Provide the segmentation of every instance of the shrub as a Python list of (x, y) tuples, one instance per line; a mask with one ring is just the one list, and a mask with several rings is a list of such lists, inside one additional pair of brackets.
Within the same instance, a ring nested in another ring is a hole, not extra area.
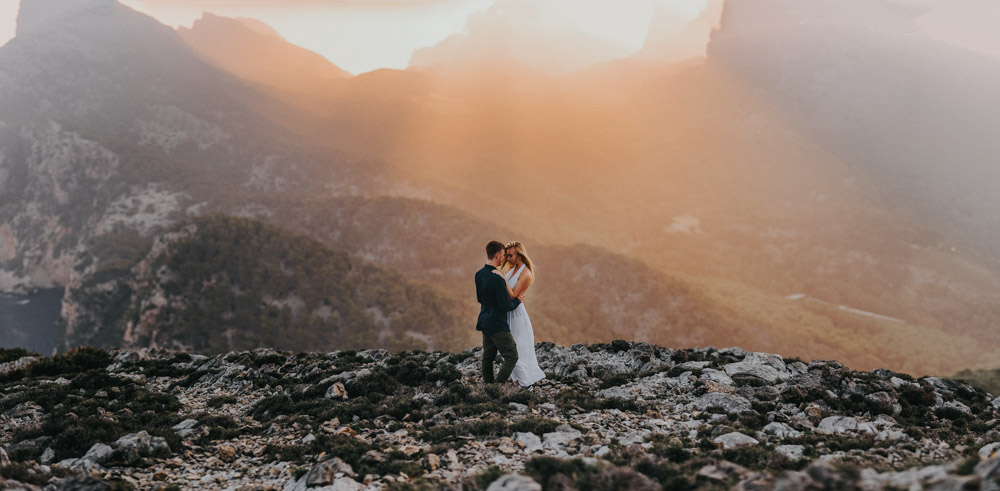
[(541, 435), (554, 432), (560, 424), (558, 421), (544, 418), (529, 417), (516, 422), (511, 427), (511, 432), (530, 432), (537, 435)]
[(497, 466), (493, 465), (485, 469), (465, 481), (465, 487), (473, 491), (485, 490), (495, 481), (504, 475), (504, 471)]
[(375, 370), (370, 374), (360, 377), (346, 386), (350, 398), (370, 396), (384, 396), (393, 394), (399, 388), (400, 384), (398, 380), (383, 370)]
[(42, 356), (38, 353), (28, 351), (22, 348), (0, 348), (0, 364), (15, 361), (23, 357), (31, 356), (40, 357)]
[(25, 374), (30, 377), (74, 375), (88, 370), (103, 369), (112, 363), (112, 358), (106, 351), (88, 346), (83, 346), (55, 356), (41, 359), (26, 367)]

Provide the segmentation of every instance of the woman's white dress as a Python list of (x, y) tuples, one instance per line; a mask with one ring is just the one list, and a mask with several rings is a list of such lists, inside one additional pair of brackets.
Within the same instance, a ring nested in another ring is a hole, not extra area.
[[(507, 314), (511, 333), (516, 345), (518, 354), (518, 360), (511, 375), (512, 380), (516, 380), (521, 387), (529, 386), (546, 377), (544, 373), (539, 366), (536, 357), (533, 330), (529, 316), (523, 303)], [(526, 265), (522, 265), (516, 272), (512, 271), (507, 273), (506, 280), (512, 290)]]

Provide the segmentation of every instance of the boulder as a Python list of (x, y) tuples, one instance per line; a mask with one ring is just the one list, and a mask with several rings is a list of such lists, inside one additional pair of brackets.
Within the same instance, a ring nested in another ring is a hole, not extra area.
[(702, 380), (717, 383), (724, 386), (733, 386), (734, 382), (732, 378), (723, 371), (712, 369), (703, 369), (699, 378)]
[(530, 477), (516, 474), (507, 474), (497, 479), (487, 487), (487, 491), (542, 491), (542, 486)]
[(542, 441), (536, 434), (529, 432), (519, 432), (514, 434), (513, 439), (518, 445), (523, 446), (525, 452), (530, 454), (544, 447)]
[(758, 445), (759, 441), (742, 433), (736, 432), (732, 432), (717, 437), (712, 441), (721, 447), (726, 450)]
[(304, 476), (305, 480), (306, 486), (310, 488), (318, 486), (324, 486), (333, 484), (337, 479), (337, 474), (341, 472), (343, 476), (354, 476), (355, 474), (351, 466), (338, 457), (324, 461), (317, 464)]
[(854, 432), (861, 432), (875, 434), (877, 433), (872, 423), (859, 421), (853, 417), (837, 416), (829, 416), (821, 421), (816, 430), (817, 432), (827, 434), (838, 434)]
[(792, 373), (787, 367), (781, 357), (773, 354), (761, 353), (750, 353), (740, 362), (728, 364), (723, 367), (727, 375), (731, 377), (738, 375), (747, 375), (758, 378), (770, 383), (774, 383), (780, 380), (787, 380), (792, 377)]
[(348, 395), (347, 391), (343, 383), (339, 382), (336, 382), (329, 387), (324, 396), (325, 399), (347, 399)]
[(91, 447), (81, 459), (89, 461), (98, 464), (103, 464), (109, 460), (113, 452), (112, 447), (98, 442)]
[(779, 439), (794, 438), (798, 437), (803, 434), (799, 431), (794, 429), (785, 423), (775, 422), (771, 422), (763, 428), (763, 432), (767, 434), (773, 435)]
[(168, 454), (170, 450), (169, 446), (163, 437), (155, 437), (150, 435), (144, 430), (137, 433), (126, 435), (118, 439), (115, 443), (117, 452), (122, 460), (131, 465), (137, 462), (143, 457), (153, 455), (159, 455)]
[(195, 428), (199, 425), (198, 421), (194, 419), (185, 419), (185, 420), (173, 426), (172, 428), (179, 436), (183, 438), (187, 438), (193, 435), (198, 432)]
[(976, 465), (973, 472), (982, 480), (982, 491), (1000, 491), (1000, 458), (992, 458), (994, 459), (985, 460)]
[(689, 405), (692, 408), (704, 411), (713, 408), (720, 408), (729, 413), (739, 413), (753, 409), (750, 401), (743, 397), (737, 395), (722, 393), (709, 393), (698, 398)]
[(800, 460), (804, 455), (804, 445), (780, 445), (775, 448), (776, 452), (789, 460), (794, 461)]
[(543, 434), (543, 441), (545, 446), (556, 450), (562, 450), (563, 445), (582, 437), (582, 433), (568, 425), (564, 424), (558, 426), (555, 432), (547, 433)]
[(986, 460), (995, 458), (1000, 457), (1000, 442), (996, 442), (984, 446), (978, 451), (978, 455), (981, 460)]

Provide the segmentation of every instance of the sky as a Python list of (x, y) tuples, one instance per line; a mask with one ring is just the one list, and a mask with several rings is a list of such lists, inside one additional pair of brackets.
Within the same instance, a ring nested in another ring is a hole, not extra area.
[[(616, 46), (625, 52), (641, 49), (654, 8), (668, 8), (683, 16), (695, 17), (703, 8), (706, 0), (518, 0), (166, 0), (121, 0), (124, 4), (151, 15), (170, 27), (189, 26), (205, 11), (224, 16), (256, 18), (271, 26), (290, 42), (316, 52), (347, 71), (357, 74), (381, 68), (406, 68), (414, 50), (435, 45), (449, 36), (465, 32), (467, 19), (474, 13), (489, 11), (495, 15), (507, 15), (527, 24), (544, 28), (580, 30)], [(0, 0), (0, 45), (13, 37), (19, 0)]]

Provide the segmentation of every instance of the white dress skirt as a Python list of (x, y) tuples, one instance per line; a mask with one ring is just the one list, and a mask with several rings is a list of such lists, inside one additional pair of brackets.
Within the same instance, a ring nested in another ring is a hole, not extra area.
[[(516, 345), (518, 356), (518, 360), (511, 375), (511, 379), (518, 382), (521, 387), (529, 386), (540, 380), (545, 378), (545, 374), (539, 366), (537, 361), (532, 324), (523, 303), (507, 314), (511, 333)], [(508, 272), (506, 279), (509, 286), (513, 289), (521, 273), (525, 268), (524, 264), (515, 272)]]

